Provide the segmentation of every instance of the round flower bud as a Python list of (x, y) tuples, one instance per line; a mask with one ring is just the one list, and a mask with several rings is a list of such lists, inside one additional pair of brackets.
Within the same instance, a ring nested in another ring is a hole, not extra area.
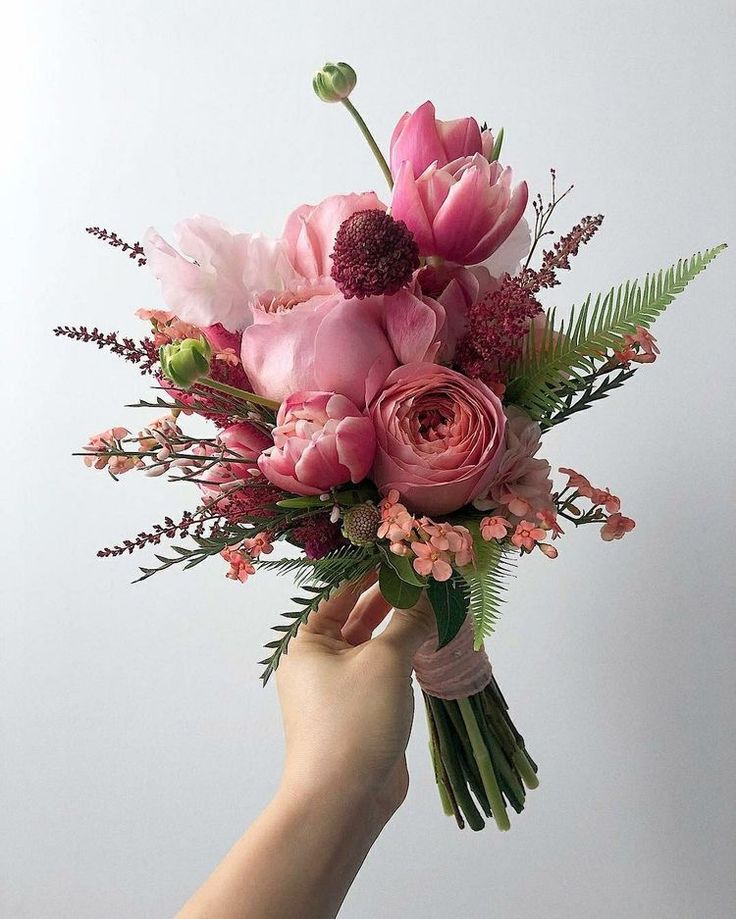
[(395, 293), (410, 282), (414, 270), (420, 266), (419, 250), (412, 234), (403, 221), (398, 221), (380, 209), (370, 209), (354, 213), (342, 222), (336, 234), (332, 259), (331, 275), (346, 298), (359, 298)]
[(378, 528), (382, 518), (377, 508), (370, 502), (349, 507), (344, 513), (342, 530), (343, 536), (356, 546), (370, 546), (376, 541)]
[(347, 98), (355, 87), (357, 80), (357, 75), (351, 66), (344, 62), (332, 63), (328, 62), (315, 75), (313, 79), (313, 88), (318, 97), (324, 102), (339, 102)]
[(159, 355), (163, 375), (179, 389), (188, 389), (199, 379), (209, 374), (210, 367), (211, 347), (204, 337), (197, 339), (186, 339), (170, 343), (161, 347)]

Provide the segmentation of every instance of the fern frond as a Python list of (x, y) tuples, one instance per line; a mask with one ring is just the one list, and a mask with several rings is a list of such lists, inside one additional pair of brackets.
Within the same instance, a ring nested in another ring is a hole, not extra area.
[(563, 408), (565, 395), (569, 393), (569, 383), (581, 382), (603, 362), (609, 352), (620, 348), (624, 334), (635, 332), (637, 326), (648, 328), (678, 294), (726, 248), (725, 243), (683, 260), (670, 268), (647, 276), (643, 282), (629, 281), (593, 299), (590, 295), (580, 307), (573, 307), (569, 319), (555, 328), (556, 314), (554, 309), (549, 312), (544, 329), (540, 332), (530, 331), (524, 353), (510, 373), (506, 398), (526, 409), (538, 421)]
[(487, 542), (480, 538), (474, 539), (475, 565), (461, 569), (461, 573), (469, 587), (469, 611), (473, 619), (474, 629), (474, 646), (477, 651), (481, 648), (485, 637), (491, 634), (498, 619), (506, 588), (503, 583), (505, 577), (510, 576), (513, 569), (516, 552), (512, 554), (508, 547), (495, 540)]
[[(350, 545), (341, 547), (318, 559), (311, 559), (304, 557), (277, 559), (258, 559), (257, 566), (266, 570), (276, 571), (280, 575), (295, 574), (295, 583), (300, 586), (310, 581), (318, 582), (331, 580), (341, 575), (345, 578), (362, 561), (368, 557), (366, 550)], [(378, 564), (378, 557), (373, 560)]]
[(296, 635), (301, 626), (323, 601), (328, 599), (344, 584), (354, 582), (365, 576), (376, 564), (375, 556), (365, 554), (351, 560), (352, 564), (348, 573), (344, 568), (326, 575), (322, 572), (319, 585), (307, 585), (302, 588), (309, 596), (292, 598), (299, 609), (281, 614), (291, 622), (287, 624), (274, 626), (274, 631), (280, 633), (280, 637), (269, 642), (265, 645), (272, 653), (260, 663), (266, 666), (261, 676), (264, 686), (279, 664), (282, 656), (288, 652), (289, 643)]

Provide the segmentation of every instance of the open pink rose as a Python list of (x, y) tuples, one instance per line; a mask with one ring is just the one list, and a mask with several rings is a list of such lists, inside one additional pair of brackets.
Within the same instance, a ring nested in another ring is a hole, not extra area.
[(372, 478), (383, 495), (395, 488), (410, 510), (433, 515), (446, 514), (458, 509), (485, 492), (496, 471), (503, 445), (506, 420), (501, 402), (482, 382), (470, 379), (444, 366), (425, 362), (401, 367), (389, 374), (383, 389), (369, 408), (376, 432), (377, 448)]
[(431, 298), (419, 298), (405, 289), (394, 295), (347, 300), (340, 294), (316, 297), (285, 310), (271, 312), (253, 309), (254, 322), (243, 334), (241, 354), (244, 369), (255, 392), (279, 401), (293, 392), (304, 390), (335, 392), (345, 395), (361, 408), (398, 364), (435, 359), (445, 333), (446, 317), (444, 308)]
[(497, 163), (489, 163), (480, 153), (454, 160), (442, 168), (433, 163), (417, 176), (410, 161), (403, 162), (398, 171), (392, 199), (392, 217), (403, 220), (412, 232), (423, 256), (438, 256), (463, 265), (475, 265), (490, 257), (510, 235), (521, 219), (528, 199), (527, 185), (524, 181), (512, 189), (512, 170)]
[(259, 468), (270, 482), (287, 491), (302, 495), (316, 495), (350, 481), (357, 483), (366, 477), (372, 464), (375, 452), (375, 436), (371, 420), (344, 396), (326, 392), (300, 392), (292, 395), (281, 404), (273, 433), (274, 446), (262, 454), (258, 461)]
[(374, 192), (358, 194), (336, 195), (327, 198), (317, 205), (301, 205), (287, 218), (282, 237), (289, 260), (296, 271), (304, 278), (311, 280), (329, 278), (332, 266), (330, 257), (334, 247), (335, 236), (342, 222), (356, 212), (374, 209), (386, 210)]
[(436, 119), (434, 105), (429, 100), (412, 113), (406, 112), (396, 125), (390, 141), (390, 165), (392, 174), (396, 176), (403, 161), (410, 161), (415, 175), (421, 174), (430, 164), (435, 163), (441, 167), (458, 158), (479, 153), (489, 156), (493, 146), (493, 139), (489, 131), (481, 131), (476, 120), (469, 117), (446, 121)]

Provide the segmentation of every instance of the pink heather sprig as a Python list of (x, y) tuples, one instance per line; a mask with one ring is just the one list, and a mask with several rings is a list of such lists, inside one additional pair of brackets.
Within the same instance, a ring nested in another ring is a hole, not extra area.
[(497, 391), (505, 382), (505, 369), (521, 356), (525, 337), (534, 317), (542, 313), (542, 306), (519, 277), (511, 277), (507, 275), (499, 287), (471, 306), (467, 312), (465, 333), (457, 348), (455, 362), (458, 368), (469, 377), (479, 379)]
[(95, 227), (86, 227), (86, 232), (113, 247), (128, 253), (129, 258), (137, 260), (138, 266), (144, 266), (147, 262), (142, 245), (139, 241), (129, 244), (120, 238), (118, 234), (105, 228)]
[(163, 539), (173, 539), (178, 536), (182, 537), (189, 536), (197, 538), (204, 536), (213, 537), (219, 534), (220, 530), (219, 522), (221, 518), (219, 514), (209, 515), (206, 508), (200, 507), (195, 512), (187, 511), (183, 512), (182, 517), (177, 521), (167, 515), (162, 524), (154, 524), (150, 531), (141, 531), (132, 539), (124, 539), (121, 544), (98, 550), (97, 556), (101, 558), (116, 557), (126, 554), (130, 554), (139, 549), (159, 545)]
[(95, 327), (91, 331), (85, 326), (74, 327), (66, 326), (58, 326), (52, 332), (58, 337), (66, 337), (72, 340), (94, 343), (99, 349), (107, 348), (114, 354), (120, 356), (126, 361), (139, 365), (140, 371), (143, 375), (153, 373), (159, 359), (158, 349), (153, 339), (145, 337), (137, 342), (127, 337), (120, 338), (117, 332), (102, 332)]

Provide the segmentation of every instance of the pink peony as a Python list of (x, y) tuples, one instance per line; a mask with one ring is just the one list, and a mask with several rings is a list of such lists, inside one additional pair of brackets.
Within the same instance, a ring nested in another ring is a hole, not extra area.
[[(219, 439), (226, 448), (237, 457), (253, 461), (254, 465), (260, 454), (273, 445), (272, 438), (254, 425), (248, 422), (239, 422), (228, 427), (220, 433)], [(251, 468), (249, 464), (237, 463), (245, 469)], [(248, 473), (244, 471), (240, 477), (244, 477)]]
[(417, 176), (433, 163), (441, 167), (458, 158), (482, 153), (488, 158), (494, 145), (490, 131), (481, 131), (476, 120), (470, 117), (447, 121), (436, 119), (434, 105), (429, 100), (412, 113), (406, 112), (396, 125), (390, 141), (390, 165), (392, 174), (396, 176), (402, 163), (406, 161), (410, 162)]
[(477, 264), (489, 258), (511, 234), (521, 219), (527, 202), (528, 192), (525, 181), (512, 190), (512, 169), (501, 167), (498, 162), (490, 163), (479, 153), (472, 156), (458, 158), (442, 167), (433, 164), (417, 175), (407, 160), (398, 169), (392, 202), (392, 214), (396, 220), (403, 220), (413, 233), (423, 256), (438, 256), (463, 265)]
[[(317, 205), (301, 205), (287, 219), (282, 236), (285, 249), (291, 264), (297, 273), (305, 279), (314, 280), (330, 277), (332, 265), (331, 258), (336, 234), (343, 221), (358, 211), (378, 209), (384, 212), (386, 208), (373, 192), (330, 196)], [(332, 289), (336, 289), (334, 283), (330, 281)]]
[(270, 482), (287, 491), (302, 495), (320, 494), (349, 481), (358, 483), (368, 475), (375, 453), (375, 436), (371, 421), (345, 396), (327, 392), (299, 392), (288, 397), (280, 407), (274, 432), (274, 446), (262, 454), (258, 461), (259, 468)]
[(385, 381), (384, 388), (369, 407), (376, 431), (377, 449), (372, 478), (384, 495), (395, 488), (410, 509), (433, 515), (451, 513), (484, 493), (495, 473), (504, 439), (505, 417), (500, 400), (481, 382), (472, 380), (444, 366), (427, 363), (415, 363), (394, 370)]
[(507, 421), (504, 447), (497, 468), (486, 495), (474, 501), (475, 507), (482, 511), (491, 510), (507, 513), (516, 518), (533, 517), (540, 512), (551, 511), (553, 504), (551, 496), (552, 484), (550, 477), (551, 467), (547, 461), (535, 457), (541, 446), (541, 427), (518, 407), (512, 405), (506, 408)]
[(254, 309), (254, 322), (243, 334), (241, 355), (244, 369), (256, 392), (279, 401), (293, 392), (304, 390), (335, 392), (345, 395), (361, 409), (366, 403), (366, 387), (370, 396), (398, 364), (434, 359), (443, 340), (447, 315), (442, 306), (430, 298), (420, 298), (403, 289), (395, 295), (346, 300), (341, 294), (314, 297), (287, 310), (270, 312)]
[(181, 255), (151, 228), (144, 238), (144, 251), (156, 278), (161, 281), (163, 298), (168, 308), (181, 320), (204, 328), (219, 323), (228, 331), (242, 330), (251, 320), (249, 304), (260, 296), (273, 296), (296, 285), (299, 279), (288, 260), (283, 242), (255, 234), (236, 234), (214, 218), (197, 215), (181, 222), (176, 229)]

